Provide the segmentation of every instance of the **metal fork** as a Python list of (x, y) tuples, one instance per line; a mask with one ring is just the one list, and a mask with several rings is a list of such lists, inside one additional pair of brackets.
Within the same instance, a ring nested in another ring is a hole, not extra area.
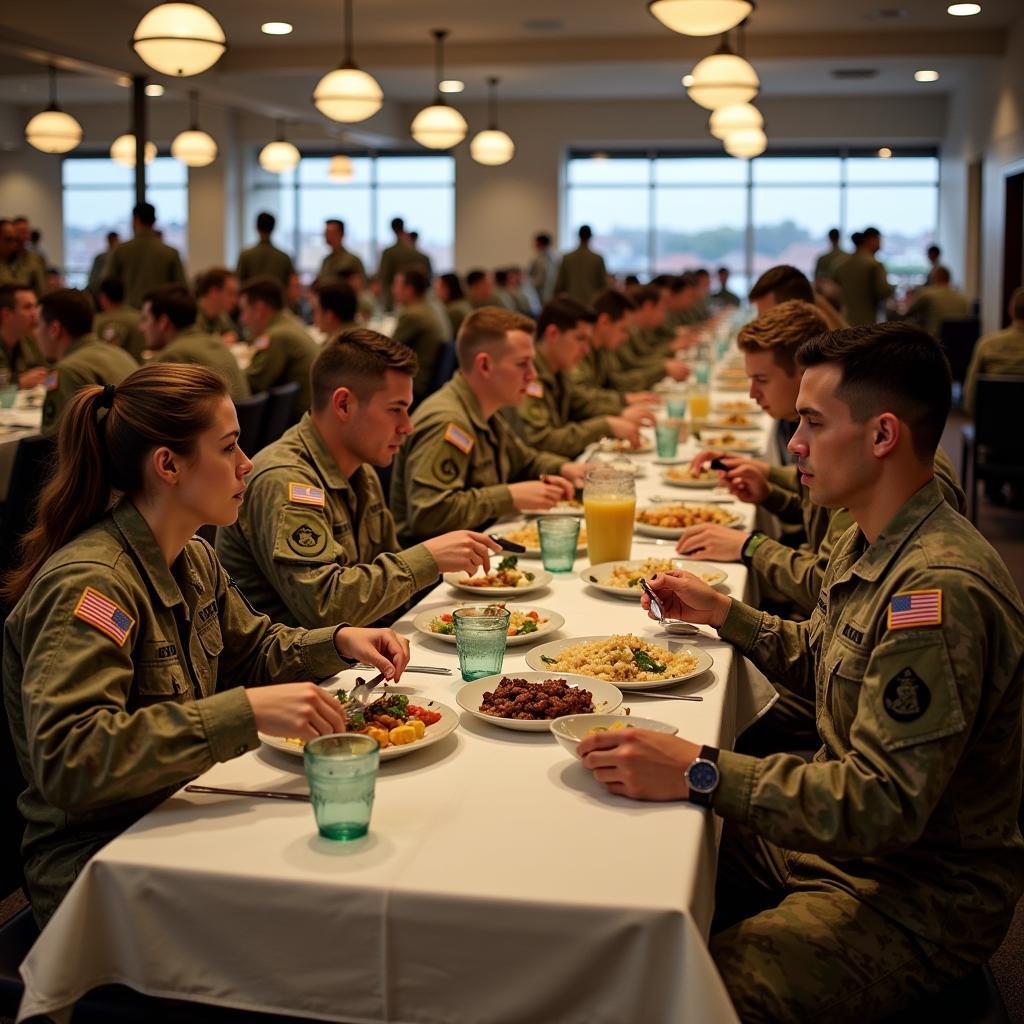
[(378, 673), (375, 677), (368, 682), (364, 681), (360, 681), (349, 693), (348, 698), (343, 707), (346, 712), (354, 707), (365, 708), (369, 702), (369, 696), (371, 692), (384, 678), (384, 673)]

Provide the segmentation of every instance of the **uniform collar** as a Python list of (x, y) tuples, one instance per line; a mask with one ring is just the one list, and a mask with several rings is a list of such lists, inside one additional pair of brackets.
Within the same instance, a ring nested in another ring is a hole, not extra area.
[(336, 461), (312, 420), (310, 413), (306, 411), (298, 425), (299, 436), (319, 474), (329, 487), (336, 490), (349, 488), (349, 481), (338, 466)]
[[(850, 575), (855, 575), (866, 581), (876, 581), (881, 577), (895, 557), (911, 537), (945, 500), (938, 483), (934, 477), (909, 499), (886, 526), (876, 540), (865, 548), (849, 570)], [(858, 543), (863, 541), (863, 534), (858, 533)]]
[[(125, 498), (112, 510), (113, 521), (136, 556), (141, 568), (164, 605), (170, 607), (184, 600), (178, 585), (165, 561), (148, 524), (129, 499)], [(195, 573), (189, 565), (188, 573), (194, 583), (199, 583)]]
[(456, 371), (450, 382), (450, 386), (466, 410), (473, 425), (482, 430), (490, 430), (491, 426), (488, 420), (484, 417), (478, 400), (461, 371)]
[(549, 387), (555, 387), (557, 383), (557, 376), (539, 350), (535, 350), (534, 361), (534, 365), (541, 383)]
[(63, 358), (91, 344), (97, 340), (91, 332), (80, 337), (74, 341), (65, 352)]

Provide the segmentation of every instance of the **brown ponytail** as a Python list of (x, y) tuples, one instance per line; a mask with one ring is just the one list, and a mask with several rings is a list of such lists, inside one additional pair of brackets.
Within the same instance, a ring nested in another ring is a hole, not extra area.
[(143, 489), (145, 456), (162, 445), (186, 458), (194, 453), (198, 436), (211, 425), (214, 403), (229, 393), (221, 375), (199, 365), (162, 363), (140, 367), (114, 389), (93, 385), (80, 389), (62, 414), (58, 431), (56, 468), (38, 498), (34, 525), (22, 539), (20, 564), (6, 576), (0, 595), (11, 606), (21, 597), (39, 568), (61, 547), (99, 519), (119, 494), (133, 495)]

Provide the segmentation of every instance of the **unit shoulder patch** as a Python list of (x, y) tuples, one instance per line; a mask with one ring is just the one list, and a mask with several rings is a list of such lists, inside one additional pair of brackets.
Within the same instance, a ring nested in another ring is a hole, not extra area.
[(531, 397), (540, 399), (543, 398), (544, 392), (544, 387), (542, 383), (538, 381), (533, 381), (526, 387), (526, 394)]
[(265, 334), (259, 337), (250, 345), (253, 352), (258, 352), (266, 350), (270, 344), (270, 336)]
[(453, 422), (450, 422), (446, 430), (444, 436), (444, 440), (452, 445), (462, 452), (467, 455), (471, 452), (475, 442), (473, 438)]
[(80, 597), (73, 614), (109, 637), (119, 646), (123, 645), (135, 623), (134, 619), (122, 608), (95, 588), (87, 586)]
[(931, 703), (931, 692), (923, 680), (908, 666), (896, 674), (886, 685), (883, 696), (883, 705), (887, 714), (896, 721), (904, 723), (915, 721), (923, 716)]
[(890, 630), (938, 625), (942, 624), (942, 591), (938, 589), (900, 592), (892, 596), (887, 613), (887, 623)]

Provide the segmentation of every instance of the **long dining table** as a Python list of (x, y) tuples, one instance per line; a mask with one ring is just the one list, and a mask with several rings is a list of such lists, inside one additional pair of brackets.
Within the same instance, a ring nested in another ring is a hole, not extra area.
[[(66, 1021), (76, 999), (100, 984), (121, 983), (147, 994), (351, 1024), (474, 1024), (731, 1022), (737, 1019), (705, 945), (713, 911), (719, 818), (689, 803), (642, 803), (609, 794), (550, 734), (509, 731), (462, 712), (454, 731), (438, 743), (381, 764), (369, 835), (349, 843), (319, 837), (309, 803), (180, 791), (103, 848), (88, 863), (22, 965), (25, 992), (18, 1020), (41, 1013)], [(706, 627), (685, 643), (713, 656), (710, 670), (655, 697), (623, 695), (632, 714), (671, 723), (689, 740), (726, 747), (773, 702), (776, 693), (756, 669)], [(659, 645), (670, 640), (638, 605), (598, 591), (576, 573), (556, 576), (547, 588), (517, 600), (565, 616), (555, 639), (629, 632)], [(462, 684), (455, 647), (418, 631), (412, 621), (423, 610), (443, 611), (472, 598), (442, 582), (394, 626), (411, 641), (413, 664), (451, 668), (451, 676), (406, 673), (399, 687), (418, 703), (433, 700), (457, 711), (456, 694)], [(308, 792), (301, 757), (264, 746), (206, 771), (198, 783), (235, 789)], [(668, 497), (699, 502), (725, 493), (668, 488), (653, 455), (638, 455), (637, 506)], [(740, 598), (752, 595), (746, 567), (726, 563), (724, 589)], [(672, 556), (672, 545), (635, 535), (632, 558)], [(528, 646), (508, 647), (502, 672), (524, 672)], [(755, 447), (769, 448), (773, 425), (758, 413)], [(744, 529), (755, 524), (752, 506), (734, 505)], [(742, 393), (713, 391), (714, 403), (742, 398)], [(665, 699), (670, 694), (700, 696), (700, 702)], [(680, 453), (697, 451), (691, 438)]]

